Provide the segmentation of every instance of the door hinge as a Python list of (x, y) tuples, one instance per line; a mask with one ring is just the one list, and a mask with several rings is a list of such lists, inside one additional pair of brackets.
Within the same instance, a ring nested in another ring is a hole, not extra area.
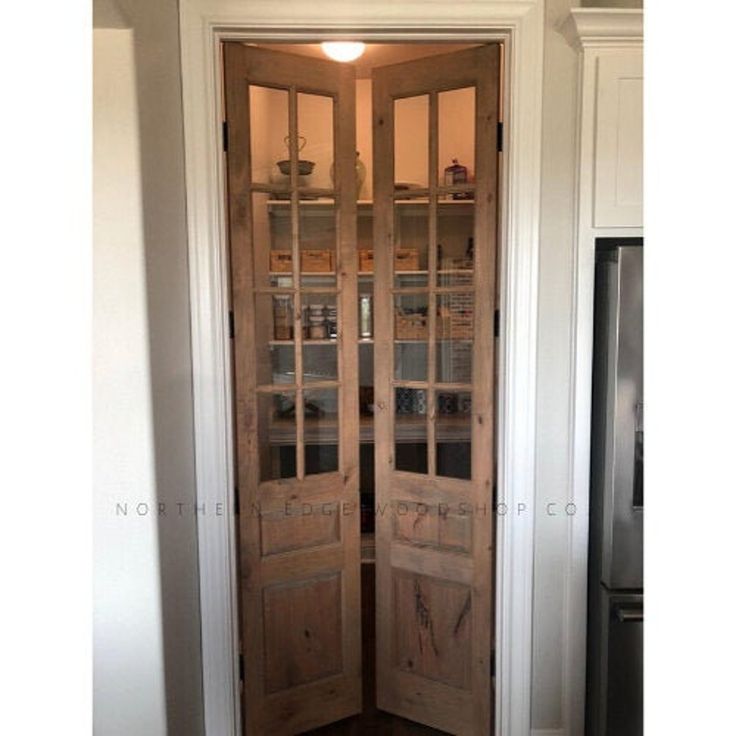
[(494, 312), (494, 337), (500, 337), (500, 312), (497, 308)]
[(229, 132), (228, 125), (227, 121), (222, 121), (222, 139), (223, 151), (227, 153), (229, 148)]
[(497, 122), (497, 151), (499, 152), (503, 151), (503, 145), (504, 141), (503, 138), (504, 126), (503, 122)]
[(239, 487), (235, 485), (234, 492), (234, 511), (235, 515), (240, 515), (240, 504)]
[(235, 335), (234, 313), (233, 310), (229, 310), (228, 315), (228, 323), (229, 335), (230, 339), (234, 339)]
[(242, 653), (239, 653), (239, 681), (244, 682), (245, 673), (245, 669), (244, 656)]

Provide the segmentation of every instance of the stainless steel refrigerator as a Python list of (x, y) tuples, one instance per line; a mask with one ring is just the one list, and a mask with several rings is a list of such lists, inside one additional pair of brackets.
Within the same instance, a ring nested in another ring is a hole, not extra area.
[(596, 258), (590, 520), (586, 726), (586, 736), (638, 736), (643, 733), (643, 434), (643, 242), (639, 239), (600, 239), (596, 245)]

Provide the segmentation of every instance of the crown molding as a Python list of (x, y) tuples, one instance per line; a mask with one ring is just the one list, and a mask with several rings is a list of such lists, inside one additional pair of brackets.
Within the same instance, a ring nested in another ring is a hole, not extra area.
[(593, 46), (628, 45), (635, 45), (643, 43), (643, 9), (573, 8), (569, 16), (560, 29), (571, 45), (582, 48)]

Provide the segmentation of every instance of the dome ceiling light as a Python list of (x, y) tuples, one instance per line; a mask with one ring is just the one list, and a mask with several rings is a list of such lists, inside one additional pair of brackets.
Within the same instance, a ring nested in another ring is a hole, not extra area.
[(353, 61), (361, 56), (365, 50), (365, 44), (362, 42), (323, 42), (321, 45), (323, 50), (326, 55), (334, 60), (341, 62), (348, 62)]

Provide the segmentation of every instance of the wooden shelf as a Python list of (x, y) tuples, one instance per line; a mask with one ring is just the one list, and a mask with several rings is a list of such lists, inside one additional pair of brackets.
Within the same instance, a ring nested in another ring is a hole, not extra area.
[[(324, 198), (322, 199), (307, 199), (299, 200), (299, 206), (307, 208), (327, 208), (334, 207), (334, 201), (330, 198)], [(395, 204), (402, 206), (407, 206), (413, 204), (428, 204), (429, 201), (427, 197), (408, 197), (404, 199), (396, 199)], [(439, 199), (437, 205), (444, 206), (454, 206), (473, 205), (475, 200), (465, 199), (467, 200)], [(289, 208), (291, 204), (290, 200), (286, 199), (281, 199), (277, 200), (268, 200), (267, 205), (276, 209)], [(373, 200), (358, 200), (357, 204), (359, 208), (368, 208), (373, 206)]]
[[(301, 277), (314, 278), (328, 278), (337, 276), (335, 271), (328, 272), (301, 272)], [(427, 270), (413, 270), (411, 271), (395, 271), (393, 275), (410, 277), (415, 276), (429, 275)], [(472, 274), (473, 270), (439, 270), (438, 274)], [(289, 272), (273, 272), (269, 271), (269, 277), (293, 278), (293, 273)], [(373, 278), (374, 272), (358, 272), (358, 276), (362, 278)]]
[[(334, 216), (330, 210), (336, 209), (333, 199), (306, 199), (298, 201), (301, 215), (305, 217), (315, 217)], [(463, 200), (439, 199), (437, 203), (440, 214), (468, 216), (472, 215), (475, 202), (474, 200)], [(406, 215), (427, 214), (429, 200), (426, 196), (422, 197), (399, 199), (395, 199), (394, 204)], [(267, 204), (269, 213), (275, 217), (285, 217), (290, 215), (290, 200), (268, 200)], [(357, 205), (357, 214), (358, 218), (372, 217), (373, 211), (373, 200), (358, 200)]]
[[(302, 345), (336, 345), (338, 341), (337, 338), (329, 339), (305, 339), (302, 340)], [(435, 343), (453, 342), (456, 343), (471, 343), (474, 341), (470, 338), (436, 338)], [(393, 344), (426, 344), (428, 341), (428, 339), (397, 339), (393, 340)], [(287, 346), (296, 344), (294, 340), (268, 340), (269, 346)], [(358, 338), (358, 344), (374, 344), (374, 338)]]
[[(410, 271), (394, 271), (394, 276), (419, 276), (428, 275), (428, 270), (412, 270)], [(374, 278), (374, 272), (366, 272), (362, 271), (358, 272), (358, 276), (365, 278)]]
[[(436, 426), (436, 442), (471, 442), (471, 423), (469, 414), (438, 415)], [(394, 431), (395, 441), (402, 443), (422, 443), (427, 441), (427, 415), (397, 415)], [(304, 417), (304, 439), (306, 444), (335, 444), (337, 440), (337, 420), (332, 417), (328, 418)], [(271, 419), (268, 442), (272, 446), (286, 446), (295, 444), (295, 419)], [(365, 444), (374, 444), (374, 422), (372, 416), (361, 416), (359, 423), (359, 442)]]
[[(302, 341), (302, 345), (337, 345), (338, 342), (337, 338), (313, 339), (305, 338)], [(287, 346), (296, 344), (294, 340), (274, 340), (276, 339), (268, 341), (269, 346)]]

